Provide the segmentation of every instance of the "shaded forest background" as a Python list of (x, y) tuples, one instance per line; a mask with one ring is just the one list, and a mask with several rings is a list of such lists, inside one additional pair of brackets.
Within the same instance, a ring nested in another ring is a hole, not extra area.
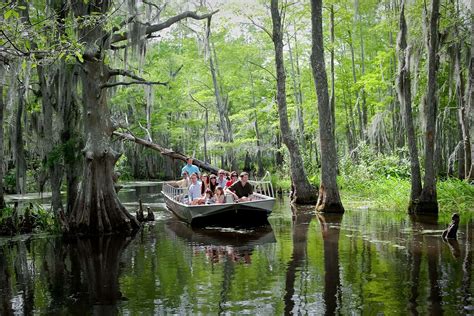
[[(53, 1), (8, 1), (1, 6), (0, 62), (0, 102), (2, 165), (0, 175), (6, 193), (18, 193), (62, 189), (68, 192), (67, 210), (72, 209), (84, 161), (85, 131), (84, 118), (88, 116), (80, 73), (90, 57), (85, 54), (89, 46), (79, 34), (85, 29), (95, 30), (97, 25), (111, 34), (108, 51), (103, 54), (111, 79), (99, 88), (107, 90), (108, 108), (113, 127), (229, 170), (248, 170), (261, 177), (267, 169), (273, 174), (278, 186), (289, 188), (289, 153), (282, 141), (276, 95), (275, 53), (271, 36), (272, 22), (269, 3), (262, 1), (115, 1), (105, 12), (81, 16), (73, 15), (65, 2)], [(329, 89), (334, 116), (339, 182), (340, 187), (369, 192), (372, 181), (378, 181), (381, 195), (397, 185), (408, 199), (407, 187), (411, 174), (404, 110), (397, 95), (397, 79), (400, 63), (397, 42), (400, 26), (401, 1), (369, 0), (327, 0), (322, 5), (325, 57)], [(433, 158), (437, 179), (473, 179), (472, 155), (474, 72), (473, 57), (474, 27), (472, 12), (473, 1), (457, 0), (442, 0), (439, 7), (436, 89), (436, 132)], [(291, 130), (298, 144), (309, 181), (315, 185), (319, 184), (321, 162), (317, 102), (310, 60), (311, 48), (311, 10), (309, 1), (280, 2), (286, 73), (286, 102)], [(416, 0), (405, 2), (409, 69), (415, 139), (422, 168), (425, 158), (426, 98), (428, 87), (428, 49), (425, 39), (429, 31), (430, 2)], [(175, 179), (183, 162), (173, 161), (139, 145), (112, 137), (112, 149), (122, 153), (115, 166), (122, 179)], [(212, 20), (190, 18), (177, 21), (156, 32), (149, 32), (150, 26), (166, 22), (183, 12), (196, 12), (201, 15), (212, 14)], [(473, 191), (467, 183), (449, 184), (445, 188), (472, 196)]]

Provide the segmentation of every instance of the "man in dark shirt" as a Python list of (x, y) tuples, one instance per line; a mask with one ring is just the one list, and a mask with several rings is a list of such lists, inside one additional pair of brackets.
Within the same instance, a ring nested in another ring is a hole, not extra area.
[(248, 182), (248, 176), (249, 176), (247, 172), (242, 172), (240, 175), (240, 180), (233, 183), (230, 187), (226, 189), (226, 192), (231, 194), (234, 198), (235, 201), (240, 202), (247, 201), (251, 200), (251, 197), (253, 193), (253, 189), (252, 185)]

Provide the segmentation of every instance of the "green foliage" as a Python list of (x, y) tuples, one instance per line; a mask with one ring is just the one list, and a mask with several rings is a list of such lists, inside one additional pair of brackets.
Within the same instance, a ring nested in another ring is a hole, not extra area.
[(17, 209), (9, 205), (3, 209), (0, 215), (0, 232), (8, 232), (9, 235), (13, 234), (17, 234), (33, 230), (33, 232), (44, 232), (57, 233), (61, 231), (53, 213), (43, 208), (41, 204), (34, 202), (20, 204), (20, 205)]
[(115, 168), (116, 172), (120, 173), (120, 175), (119, 179), (122, 181), (128, 180), (132, 180), (133, 179), (131, 169), (129, 164), (128, 163), (126, 155), (122, 155), (116, 163)]
[(9, 169), (5, 175), (4, 174), (3, 182), (5, 190), (8, 194), (10, 192), (14, 192), (16, 187), (16, 170), (14, 167), (13, 169)]
[(474, 211), (474, 186), (464, 181), (458, 180), (460, 179), (451, 178), (443, 181), (439, 181), (437, 186), (438, 200), (441, 212), (459, 212)]
[(350, 157), (346, 156), (341, 159), (340, 166), (341, 174), (346, 178), (352, 178), (363, 181), (370, 180), (375, 180), (381, 178), (390, 178), (409, 179), (410, 175), (410, 162), (408, 157), (407, 159), (407, 150), (406, 148), (398, 150), (396, 154), (393, 155), (383, 154), (375, 152), (373, 148), (364, 143), (360, 143), (357, 150), (357, 163), (354, 163)]

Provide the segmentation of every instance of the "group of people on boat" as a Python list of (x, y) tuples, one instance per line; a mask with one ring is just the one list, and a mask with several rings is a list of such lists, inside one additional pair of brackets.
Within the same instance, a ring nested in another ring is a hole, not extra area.
[(231, 197), (234, 202), (243, 202), (252, 200), (253, 192), (253, 187), (248, 181), (249, 176), (247, 172), (240, 173), (240, 178), (236, 170), (229, 173), (224, 170), (220, 169), (217, 174), (202, 174), (197, 166), (193, 164), (193, 159), (188, 156), (186, 165), (182, 168), (181, 173), (182, 179), (176, 182), (178, 187), (184, 188), (188, 190), (186, 203), (191, 205), (214, 204), (221, 204), (226, 203), (226, 195)]

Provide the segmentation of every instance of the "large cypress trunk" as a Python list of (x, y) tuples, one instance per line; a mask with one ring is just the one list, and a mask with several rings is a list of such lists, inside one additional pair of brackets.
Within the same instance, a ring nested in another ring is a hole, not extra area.
[(408, 210), (411, 214), (414, 209), (414, 204), (422, 191), (420, 168), (418, 157), (418, 152), (412, 114), (411, 97), (410, 60), (410, 55), (407, 46), (407, 26), (404, 13), (405, 6), (405, 2), (403, 0), (400, 11), (400, 30), (397, 42), (397, 48), (399, 61), (398, 66), (398, 78), (396, 87), (400, 104), (403, 114), (407, 136), (411, 165), (411, 192)]
[(321, 163), (321, 181), (319, 191), (319, 195), (316, 207), (318, 211), (343, 213), (344, 209), (340, 199), (336, 178), (337, 174), (337, 156), (335, 144), (334, 130), (331, 107), (329, 101), (327, 77), (324, 60), (323, 35), (322, 24), (322, 0), (312, 0), (311, 3), (312, 12), (311, 16), (312, 28), (312, 45), (311, 64), (318, 100), (319, 125), (320, 137)]
[(100, 83), (105, 83), (107, 77), (103, 61), (84, 61), (82, 76), (84, 112), (84, 128), (86, 143), (83, 151), (85, 158), (82, 183), (70, 217), (70, 229), (74, 232), (97, 233), (124, 231), (129, 231), (140, 226), (137, 221), (125, 208), (118, 199), (113, 180), (114, 166), (120, 155), (112, 149), (109, 142), (113, 131), (106, 99), (106, 91), (100, 87)]
[(427, 92), (424, 105), (425, 125), (425, 129), (424, 133), (425, 139), (424, 157), (425, 161), (425, 171), (423, 187), (421, 194), (415, 207), (415, 212), (422, 213), (438, 213), (438, 207), (436, 185), (435, 150), (436, 130), (436, 121), (438, 103), (436, 95), (437, 89), (436, 79), (437, 75), (437, 61), (438, 39), (439, 0), (433, 0), (432, 5), (430, 19), (429, 31), (427, 31), (428, 67), (428, 77)]
[[(80, 29), (79, 34), (86, 47), (83, 56), (84, 60), (81, 70), (84, 131), (85, 138), (83, 179), (69, 219), (70, 230), (74, 233), (100, 234), (109, 232), (130, 231), (139, 227), (139, 223), (125, 208), (118, 199), (113, 180), (114, 166), (120, 155), (111, 148), (110, 139), (114, 129), (111, 122), (107, 101), (106, 89), (101, 88), (109, 79), (109, 74), (104, 62), (104, 58), (107, 42), (104, 40), (106, 33), (99, 25), (88, 25)], [(98, 0), (86, 2), (76, 2), (73, 9), (76, 16), (82, 16), (91, 14), (103, 14), (107, 13), (110, 3)]]
[[(466, 115), (467, 119), (468, 126), (466, 127), (469, 134), (474, 136), (474, 15), (471, 15), (471, 46), (469, 64), (469, 83), (467, 97), (466, 95), (467, 100), (465, 103), (468, 110)], [(467, 178), (471, 180), (474, 179), (474, 146), (471, 146), (471, 165), (466, 168), (466, 172)], [(471, 0), (471, 13), (474, 12), (474, 0)]]
[(304, 167), (298, 144), (294, 136), (291, 131), (288, 120), (286, 98), (286, 77), (283, 59), (283, 44), (281, 19), (278, 6), (278, 0), (271, 0), (271, 12), (273, 24), (273, 39), (275, 51), (275, 60), (277, 76), (277, 99), (281, 133), (283, 141), (289, 151), (290, 157), (290, 167), (291, 179), (293, 187), (293, 197), (292, 201), (298, 204), (313, 204), (316, 200), (316, 191), (309, 182)]
[[(3, 143), (4, 134), (3, 130), (4, 110), (5, 107), (3, 95), (3, 82), (0, 82), (0, 210), (4, 208), (5, 206), (4, 196), (3, 185), (3, 178), (4, 174), (3, 169), (4, 156)], [(0, 70), (0, 74), (3, 74), (3, 65), (1, 65), (2, 69)]]

